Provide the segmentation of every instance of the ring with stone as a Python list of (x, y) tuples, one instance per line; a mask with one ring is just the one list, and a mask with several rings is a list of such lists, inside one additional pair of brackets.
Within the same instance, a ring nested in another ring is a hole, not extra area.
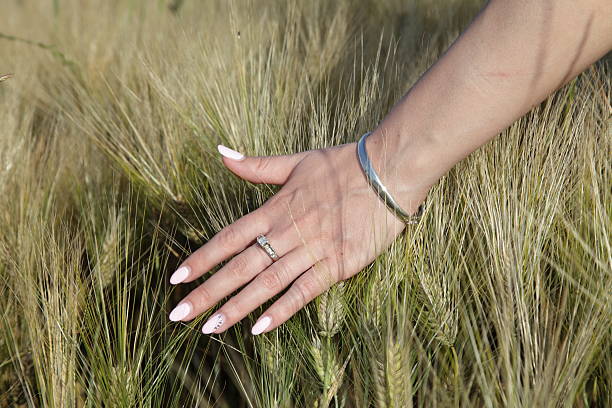
[(270, 244), (267, 238), (263, 235), (259, 235), (257, 238), (257, 242), (260, 247), (268, 254), (273, 261), (277, 261), (279, 258), (278, 256)]

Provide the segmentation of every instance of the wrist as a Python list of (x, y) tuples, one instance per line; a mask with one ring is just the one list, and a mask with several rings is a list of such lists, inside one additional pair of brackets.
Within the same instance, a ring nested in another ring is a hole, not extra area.
[(434, 139), (420, 135), (413, 135), (380, 125), (366, 139), (366, 148), (371, 164), (381, 180), (395, 200), (407, 213), (412, 214), (416, 213), (420, 205), (425, 199), (429, 191), (442, 175), (436, 165), (435, 154), (436, 150)]

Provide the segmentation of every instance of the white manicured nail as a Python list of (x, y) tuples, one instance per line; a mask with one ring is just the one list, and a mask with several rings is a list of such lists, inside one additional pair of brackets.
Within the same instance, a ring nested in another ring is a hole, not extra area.
[(222, 145), (218, 145), (218, 149), (219, 153), (228, 158), (239, 161), (244, 159), (245, 157), (244, 155), (239, 152), (238, 152), (227, 147)]
[(257, 335), (263, 332), (270, 324), (272, 319), (268, 316), (266, 316), (258, 320), (258, 321), (252, 328), (252, 333), (253, 335)]
[(182, 266), (171, 275), (170, 282), (172, 284), (177, 284), (182, 282), (188, 277), (190, 272), (190, 268), (187, 266)]
[(187, 316), (191, 311), (192, 310), (191, 305), (187, 302), (182, 302), (172, 310), (168, 318), (172, 321), (177, 321), (181, 320)]
[(218, 329), (222, 325), (225, 320), (225, 316), (221, 313), (217, 313), (217, 314), (211, 317), (205, 324), (202, 328), (202, 332), (206, 334), (209, 334)]

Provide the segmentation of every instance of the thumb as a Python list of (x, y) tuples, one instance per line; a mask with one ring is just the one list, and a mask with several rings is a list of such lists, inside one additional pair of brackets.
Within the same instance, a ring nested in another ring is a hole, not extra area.
[(222, 145), (218, 145), (218, 151), (223, 157), (223, 162), (228, 169), (238, 176), (248, 181), (255, 183), (278, 184), (284, 184), (295, 167), (305, 156), (307, 152), (301, 152), (296, 154), (271, 156), (245, 156), (241, 153)]

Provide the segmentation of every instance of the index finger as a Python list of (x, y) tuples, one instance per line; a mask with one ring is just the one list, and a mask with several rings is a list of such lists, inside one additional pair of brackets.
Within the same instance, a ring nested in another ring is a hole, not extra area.
[(230, 257), (242, 251), (254, 241), (257, 235), (267, 233), (271, 227), (263, 206), (256, 210), (240, 218), (236, 221), (218, 232), (205, 244), (189, 256), (173, 274), (170, 279), (171, 284), (190, 282), (198, 278), (218, 264)]

